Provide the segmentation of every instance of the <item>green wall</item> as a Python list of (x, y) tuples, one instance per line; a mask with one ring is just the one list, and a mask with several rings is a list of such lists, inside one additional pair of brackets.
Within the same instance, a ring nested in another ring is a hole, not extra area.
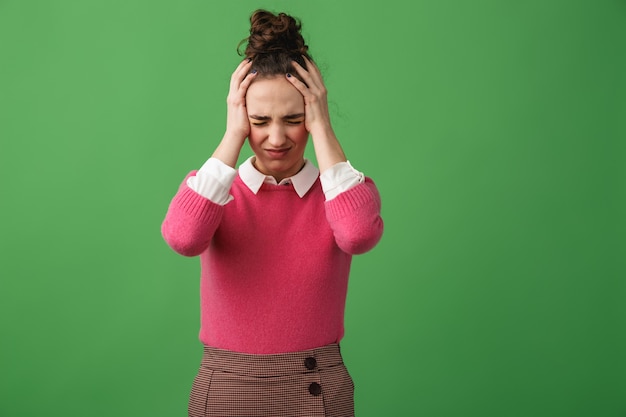
[(199, 327), (198, 259), (181, 257), (169, 249), (160, 236), (160, 222), (182, 177), (207, 159), (223, 133), (228, 79), (239, 59), (234, 48), (248, 31), (248, 15), (259, 6), (300, 16), (313, 54), (325, 74), (335, 128), (352, 163), (376, 181), (381, 191), (386, 232), (377, 249), (354, 259), (346, 316), (345, 358), (356, 382), (357, 416), (502, 417), (622, 417), (626, 415), (626, 146), (626, 4), (623, 0), (435, 1), (388, 0), (372, 6), (360, 1), (56, 0), (0, 0), (0, 417), (69, 416), (185, 416), (188, 393), (200, 359)]

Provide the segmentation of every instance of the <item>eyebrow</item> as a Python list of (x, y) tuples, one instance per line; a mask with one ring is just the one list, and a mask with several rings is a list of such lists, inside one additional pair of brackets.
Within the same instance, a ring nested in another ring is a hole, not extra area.
[[(281, 118), (284, 120), (295, 119), (300, 118), (305, 116), (305, 113), (298, 113), (296, 114), (292, 114), (286, 115)], [(253, 115), (249, 115), (249, 118), (253, 118), (252, 119), (265, 121), (266, 120), (271, 120), (271, 117), (269, 116)]]

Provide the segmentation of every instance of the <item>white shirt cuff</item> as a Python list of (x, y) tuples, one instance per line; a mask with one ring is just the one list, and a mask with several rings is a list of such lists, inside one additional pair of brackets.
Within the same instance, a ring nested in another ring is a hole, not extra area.
[(327, 202), (331, 200), (343, 192), (348, 190), (353, 187), (364, 182), (365, 178), (364, 174), (353, 168), (349, 161), (338, 163), (324, 171), (320, 176), (321, 185)]
[(192, 176), (187, 179), (187, 185), (194, 191), (213, 202), (220, 205), (225, 205), (234, 198), (229, 193), (232, 184), (236, 176), (236, 170), (216, 158), (211, 157), (205, 163), (197, 172), (195, 176)]

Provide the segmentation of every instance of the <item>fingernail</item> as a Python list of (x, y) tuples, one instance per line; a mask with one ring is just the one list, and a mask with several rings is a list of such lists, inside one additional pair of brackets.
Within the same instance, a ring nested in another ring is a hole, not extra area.
[(252, 58), (247, 58), (247, 62), (251, 62), (252, 60)]
[(288, 78), (291, 78), (293, 76), (289, 73), (286, 74)]
[(256, 74), (257, 72), (256, 68), (255, 70), (254, 68), (251, 72), (251, 74)]

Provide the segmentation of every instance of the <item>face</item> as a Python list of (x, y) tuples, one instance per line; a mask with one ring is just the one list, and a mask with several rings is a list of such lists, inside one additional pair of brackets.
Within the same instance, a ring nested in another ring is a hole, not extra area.
[(304, 99), (300, 92), (283, 77), (278, 77), (255, 79), (247, 90), (246, 103), (250, 126), (249, 143), (255, 155), (255, 167), (265, 175), (271, 175), (278, 181), (296, 174), (302, 167), (304, 163), (304, 153), (308, 137), (308, 132), (305, 127)]

